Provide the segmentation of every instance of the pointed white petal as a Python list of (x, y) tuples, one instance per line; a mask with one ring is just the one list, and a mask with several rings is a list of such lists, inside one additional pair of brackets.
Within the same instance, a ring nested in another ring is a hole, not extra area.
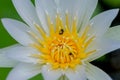
[(54, 1), (55, 0), (49, 0), (49, 2), (46, 0), (35, 0), (36, 9), (37, 13), (42, 25), (43, 29), (48, 33), (49, 31), (47, 23), (47, 18), (46, 20), (47, 16), (46, 14), (48, 14), (53, 22), (54, 18), (55, 20), (56, 10), (56, 5)]
[[(80, 2), (80, 0), (76, 0), (75, 2), (74, 0), (58, 0), (58, 1), (56, 0), (56, 4), (57, 4), (57, 11), (60, 14), (61, 18), (63, 20), (63, 22), (65, 22), (65, 14), (68, 13), (68, 16), (69, 16), (69, 24), (71, 28), (72, 22), (75, 16), (76, 17), (77, 14), (78, 8), (75, 7), (78, 7), (78, 5), (81, 6), (82, 1)], [(78, 3), (80, 3), (78, 4)], [(72, 6), (71, 5), (72, 5)], [(80, 8), (80, 7), (79, 8)]]
[(32, 54), (39, 53), (37, 51), (29, 47), (25, 47), (21, 45), (20, 46), (19, 44), (14, 46), (8, 47), (3, 49), (5, 54), (6, 54), (6, 56), (14, 60), (24, 62), (31, 63), (35, 63), (38, 61), (30, 56), (32, 56)]
[(9, 73), (9, 74), (6, 80), (27, 80), (40, 73), (41, 71), (40, 67), (41, 68), (42, 67), (34, 64), (26, 64), (22, 63), (18, 65)]
[(108, 76), (105, 72), (98, 68), (89, 63), (87, 63), (86, 66), (86, 72), (88, 79), (89, 80), (113, 80), (109, 77), (111, 76)]
[(42, 75), (43, 73), (44, 80), (57, 80), (62, 74), (60, 70), (53, 70), (49, 67), (51, 66), (46, 65), (42, 67)]
[(95, 45), (94, 44), (94, 48), (92, 45), (93, 48), (91, 49), (96, 49), (97, 50), (93, 55), (92, 53), (89, 57), (88, 55), (87, 61), (89, 61), (89, 62), (99, 58), (108, 53), (115, 50), (120, 48), (120, 41), (113, 40), (107, 39), (103, 38), (105, 39), (99, 39), (99, 41), (97, 41)]
[[(72, 15), (73, 17), (73, 14), (75, 10), (76, 9), (74, 9), (78, 1), (79, 0), (73, 1), (75, 0), (57, 0), (60, 2), (55, 1), (57, 2), (57, 8), (61, 15), (65, 15), (65, 12), (68, 11), (71, 17)], [(71, 7), (71, 5), (72, 5), (72, 6)]]
[(60, 0), (54, 0), (57, 6), (59, 5)]
[(69, 70), (65, 72), (65, 74), (68, 78), (70, 80), (86, 80), (87, 78), (86, 79), (85, 68), (82, 66), (77, 66), (76, 70), (75, 71)]
[(14, 60), (13, 60), (8, 57), (7, 56), (5, 53), (5, 49), (0, 49), (0, 67), (12, 67), (16, 66), (18, 62)]
[[(50, 0), (48, 4), (48, 1), (46, 0), (36, 0), (36, 7), (38, 7), (38, 9), (41, 7), (43, 8), (44, 12), (49, 14), (50, 16), (50, 18), (51, 16), (53, 20), (53, 16), (55, 19), (56, 9), (56, 5), (54, 0)], [(40, 6), (40, 5), (41, 5), (42, 6)]]
[[(80, 7), (78, 15), (79, 19), (78, 26), (78, 32), (80, 28), (81, 29), (80, 32), (83, 32), (83, 29), (86, 28), (84, 27), (88, 25), (89, 21), (92, 16), (93, 13), (96, 8), (98, 1), (99, 0), (79, 0), (80, 2), (84, 2), (82, 3), (81, 4), (81, 9)], [(79, 8), (79, 6), (76, 7)], [(83, 8), (83, 9), (82, 10), (82, 8)]]
[(120, 35), (117, 34), (120, 34), (120, 25), (116, 26), (113, 27), (108, 29), (109, 30), (105, 33), (105, 37), (115, 40), (120, 40)]
[(9, 19), (2, 19), (2, 22), (4, 26), (11, 36), (17, 41), (23, 45), (28, 45), (34, 42), (32, 40), (30, 37), (27, 32), (28, 30), (29, 32), (29, 27), (23, 23), (15, 20)]
[(39, 19), (38, 19), (36, 11), (34, 6), (31, 1), (32, 0), (12, 0), (13, 3), (17, 11), (22, 18), (28, 25), (32, 27), (32, 25), (33, 27), (35, 22), (37, 24), (40, 25)]
[(92, 23), (92, 27), (90, 32), (95, 33), (97, 37), (98, 36), (101, 36), (102, 35), (107, 31), (111, 24), (114, 19), (118, 13), (119, 9), (112, 9), (114, 10), (109, 10), (102, 13), (101, 13), (93, 18), (90, 22), (91, 25)]
[(93, 1), (89, 0), (75, 0), (77, 1), (71, 0), (55, 0), (56, 3), (58, 8), (57, 8), (61, 15), (64, 21), (65, 17), (66, 10), (68, 12), (69, 16), (69, 22), (70, 20), (69, 24), (71, 25), (72, 21), (73, 21), (74, 17), (77, 17), (78, 22), (78, 26), (77, 26), (79, 30), (80, 25), (82, 27), (83, 25), (83, 27), (87, 24), (93, 13), (96, 7), (98, 0), (91, 0)]

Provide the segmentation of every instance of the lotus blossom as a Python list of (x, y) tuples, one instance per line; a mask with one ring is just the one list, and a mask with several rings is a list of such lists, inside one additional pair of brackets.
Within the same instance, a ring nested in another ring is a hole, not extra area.
[(5, 28), (8, 32), (18, 43), (9, 47), (4, 48), (0, 50), (0, 67), (13, 67), (12, 71), (9, 74), (6, 80), (27, 80), (40, 73), (44, 76), (44, 80), (112, 80), (105, 72), (90, 63), (92, 61), (99, 58), (107, 53), (108, 53), (119, 48), (120, 48), (120, 39), (118, 34), (119, 34), (120, 26), (109, 28), (113, 20), (116, 16), (119, 10), (120, 9), (115, 9), (109, 10), (99, 14), (92, 18), (92, 15), (96, 7), (98, 0), (35, 0), (35, 5), (30, 1), (32, 0), (12, 0), (13, 3), (17, 11), (21, 17), (24, 21), (24, 22), (6, 18), (2, 19), (2, 22)]

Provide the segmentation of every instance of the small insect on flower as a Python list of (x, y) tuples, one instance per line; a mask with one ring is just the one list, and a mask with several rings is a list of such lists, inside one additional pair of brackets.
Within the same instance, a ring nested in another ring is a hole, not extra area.
[[(25, 23), (15, 20), (6, 18), (2, 19), (2, 22), (6, 29), (9, 33), (19, 44), (14, 45), (0, 50), (0, 62), (0, 66), (5, 67), (14, 67), (12, 71), (9, 74), (6, 80), (27, 80), (40, 73), (44, 76), (44, 80), (112, 80), (106, 73), (93, 65), (90, 62), (110, 52), (119, 48), (120, 48), (120, 42), (118, 38), (119, 35), (115, 35), (114, 29), (115, 30), (120, 30), (120, 27), (114, 27), (109, 29), (111, 23), (116, 16), (119, 10), (117, 9), (109, 10), (99, 14), (91, 19), (91, 17), (96, 7), (98, 0), (35, 0), (35, 7), (33, 4), (30, 0), (12, 0), (13, 3), (16, 9), (21, 17), (25, 22)], [(9, 61), (9, 63), (6, 62)]]

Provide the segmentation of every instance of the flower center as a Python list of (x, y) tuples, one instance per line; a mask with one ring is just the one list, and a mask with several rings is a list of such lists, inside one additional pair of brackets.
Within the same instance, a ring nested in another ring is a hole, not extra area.
[(76, 43), (72, 38), (72, 37), (65, 35), (61, 35), (61, 32), (58, 36), (57, 34), (57, 38), (56, 36), (50, 43), (49, 49), (51, 54), (52, 59), (56, 62), (60, 64), (64, 64), (69, 63), (75, 60), (73, 59), (76, 59), (78, 54), (78, 49), (79, 51), (77, 44)]
[[(88, 33), (90, 26), (87, 26), (84, 30), (81, 36), (78, 35), (79, 32), (77, 32), (77, 19), (75, 18), (73, 19), (72, 24), (71, 26), (69, 23), (69, 17), (68, 13), (66, 13), (65, 18), (65, 24), (58, 13), (56, 17), (56, 21), (55, 24), (52, 23), (48, 14), (46, 14), (47, 18), (47, 20), (49, 28), (49, 35), (47, 35), (39, 25), (35, 24), (36, 29), (40, 34), (43, 37), (41, 38), (38, 36), (40, 35), (33, 32), (34, 31), (29, 31), (30, 36), (32, 36), (32, 38), (36, 40), (36, 42), (30, 45), (34, 48), (36, 49), (41, 53), (37, 53), (33, 55), (32, 56), (32, 57), (38, 59), (38, 61), (37, 63), (45, 65), (45, 64), (49, 64), (51, 65), (53, 69), (59, 69), (57, 68), (63, 69), (72, 68), (72, 69), (76, 68), (77, 65), (81, 65), (82, 64), (82, 60), (86, 58), (89, 55), (97, 51), (95, 50), (94, 50), (86, 52), (87, 47), (90, 45), (93, 40), (94, 40), (95, 36), (92, 36), (88, 37)], [(55, 26), (57, 27), (54, 27)]]

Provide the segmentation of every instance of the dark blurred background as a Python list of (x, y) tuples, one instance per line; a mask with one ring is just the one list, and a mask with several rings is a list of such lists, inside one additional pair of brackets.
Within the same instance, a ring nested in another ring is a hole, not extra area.
[[(120, 80), (120, 49), (117, 50), (112, 52), (92, 62), (92, 64), (96, 65), (97, 66), (103, 70), (110, 75), (113, 79), (114, 80)], [(12, 0), (0, 0), (0, 19), (3, 18), (11, 18), (19, 20), (22, 20), (18, 14), (17, 13), (11, 1)], [(94, 16), (99, 13), (107, 10), (116, 8), (120, 8), (120, 0), (99, 0), (99, 2), (96, 10), (93, 16)], [(0, 23), (0, 48), (1, 48), (17, 43), (6, 31), (3, 26), (1, 22)], [(5, 79), (7, 75), (11, 69), (12, 68), (0, 68), (0, 80), (5, 80)], [(111, 26), (113, 26), (120, 25), (120, 11), (118, 15), (116, 18), (113, 22)], [(35, 77), (29, 80), (43, 80), (42, 76), (37, 76)]]

